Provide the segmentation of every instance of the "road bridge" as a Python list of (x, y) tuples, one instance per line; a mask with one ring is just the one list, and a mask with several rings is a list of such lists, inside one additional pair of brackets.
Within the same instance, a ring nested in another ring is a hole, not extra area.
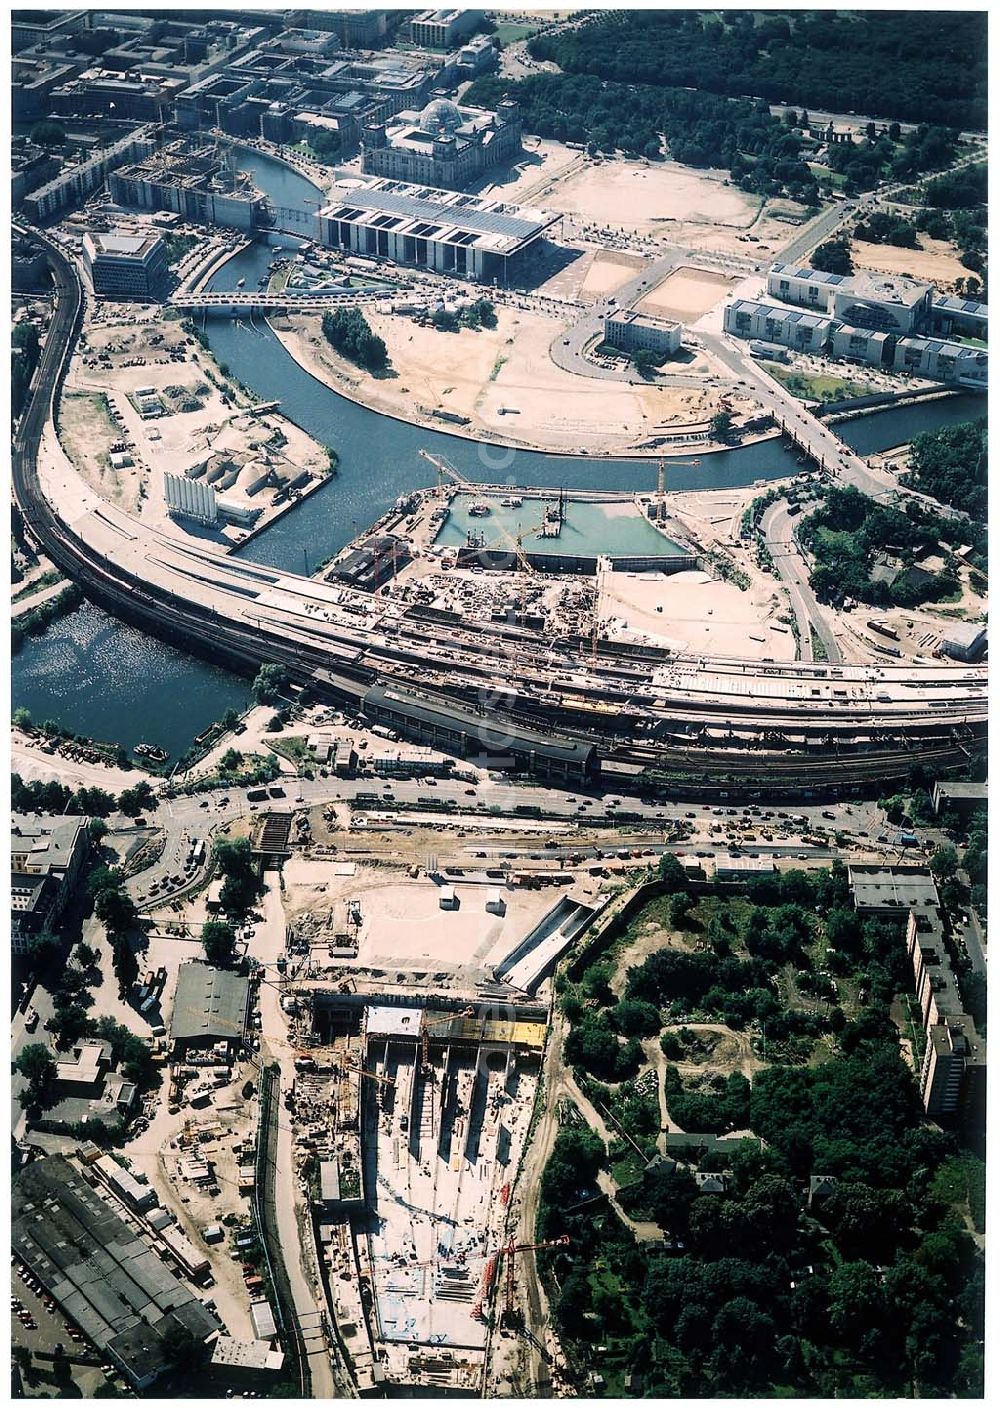
[(251, 312), (320, 312), (339, 307), (353, 307), (386, 298), (392, 291), (382, 287), (377, 289), (350, 289), (346, 288), (270, 293), (259, 291), (190, 292), (175, 294), (169, 301), (169, 306), (190, 313), (198, 312), (222, 316), (238, 317)]

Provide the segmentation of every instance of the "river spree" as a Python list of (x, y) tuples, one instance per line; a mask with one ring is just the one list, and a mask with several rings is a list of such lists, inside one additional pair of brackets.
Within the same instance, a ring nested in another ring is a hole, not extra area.
[[(530, 486), (647, 491), (656, 488), (656, 460), (571, 457), (508, 449), (409, 425), (364, 408), (326, 387), (297, 365), (263, 322), (213, 319), (205, 327), (212, 351), (245, 385), (266, 399), (278, 398), (283, 413), (340, 456), (339, 473), (240, 551), (248, 559), (297, 572), (310, 572), (386, 511), (401, 494), (431, 482), (433, 470), (418, 454), (422, 448), (443, 456), (471, 481)], [(201, 662), (86, 605), (35, 638), (28, 638), (13, 664), (13, 707), (26, 707), (37, 721), (49, 718), (74, 731), (131, 746), (144, 739), (180, 754), (209, 722), (248, 699), (245, 680)], [(669, 490), (751, 485), (795, 471), (796, 459), (775, 440), (733, 450), (667, 461)], [(862, 454), (902, 443), (918, 431), (985, 413), (985, 398), (962, 397), (879, 413), (842, 425), (842, 438)], [(237, 165), (251, 172), (275, 205), (298, 206), (318, 201), (319, 189), (280, 162), (243, 150)], [(273, 256), (273, 248), (258, 243), (227, 263), (210, 282), (214, 290), (232, 289), (241, 278), (252, 290)], [(270, 243), (291, 246), (292, 239), (275, 235)]]

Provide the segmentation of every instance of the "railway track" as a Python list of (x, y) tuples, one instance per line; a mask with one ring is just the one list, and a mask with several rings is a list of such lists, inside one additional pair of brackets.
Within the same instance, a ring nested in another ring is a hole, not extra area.
[[(45, 426), (54, 417), (83, 316), (83, 296), (73, 264), (52, 242), (32, 230), (46, 251), (55, 281), (56, 305), (33, 390), (13, 445), (13, 485), (27, 528), (44, 552), (93, 599), (117, 616), (176, 644), (247, 673), (268, 661), (281, 663), (299, 680), (332, 667), (362, 690), (375, 682), (417, 691), (445, 712), (456, 703), (483, 714), (484, 723), (507, 724), (596, 744), (612, 774), (646, 784), (779, 781), (790, 788), (863, 785), (901, 778), (918, 762), (942, 768), (962, 763), (986, 729), (980, 678), (955, 666), (894, 683), (895, 695), (874, 695), (834, 669), (761, 665), (680, 657), (662, 648), (628, 649), (624, 644), (567, 637), (561, 658), (516, 624), (437, 623), (413, 611), (394, 617), (373, 599), (345, 607), (336, 621), (273, 600), (280, 580), (307, 593), (315, 584), (242, 560), (233, 560), (143, 529), (108, 505), (88, 518), (94, 544), (61, 519), (41, 488), (37, 459)], [(909, 700), (903, 686), (923, 683), (924, 695)], [(726, 728), (728, 743), (705, 736)], [(252, 615), (246, 610), (247, 596), (255, 597)]]

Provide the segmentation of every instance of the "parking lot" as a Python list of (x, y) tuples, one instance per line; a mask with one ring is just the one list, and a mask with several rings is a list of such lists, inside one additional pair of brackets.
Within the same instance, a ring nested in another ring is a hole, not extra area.
[(40, 1286), (16, 1260), (12, 1259), (11, 1276), (11, 1330), (12, 1346), (27, 1349), (32, 1353), (34, 1368), (38, 1376), (36, 1387), (27, 1387), (40, 1395), (51, 1394), (45, 1389), (56, 1384), (52, 1371), (53, 1355), (60, 1344), (71, 1362), (71, 1378), (83, 1396), (92, 1396), (97, 1389), (113, 1379), (121, 1383), (116, 1373), (111, 1377), (102, 1370), (98, 1353), (87, 1342), (82, 1333), (64, 1318), (54, 1303)]

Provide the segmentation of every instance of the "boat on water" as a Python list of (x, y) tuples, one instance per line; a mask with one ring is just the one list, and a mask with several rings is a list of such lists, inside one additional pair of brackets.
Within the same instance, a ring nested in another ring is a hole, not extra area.
[(482, 517), (491, 514), (491, 506), (486, 502), (479, 501), (470, 504), (468, 513), (472, 516), (477, 517)]
[(238, 290), (239, 289), (244, 287), (246, 281), (245, 277), (239, 279), (236, 286)]
[(159, 747), (143, 742), (139, 742), (134, 748), (134, 753), (141, 757), (149, 759), (154, 762), (161, 763), (166, 761), (169, 757), (169, 753), (165, 750)]
[(523, 498), (519, 496), (506, 496), (501, 501), (501, 506), (506, 508), (521, 507), (523, 504)]

